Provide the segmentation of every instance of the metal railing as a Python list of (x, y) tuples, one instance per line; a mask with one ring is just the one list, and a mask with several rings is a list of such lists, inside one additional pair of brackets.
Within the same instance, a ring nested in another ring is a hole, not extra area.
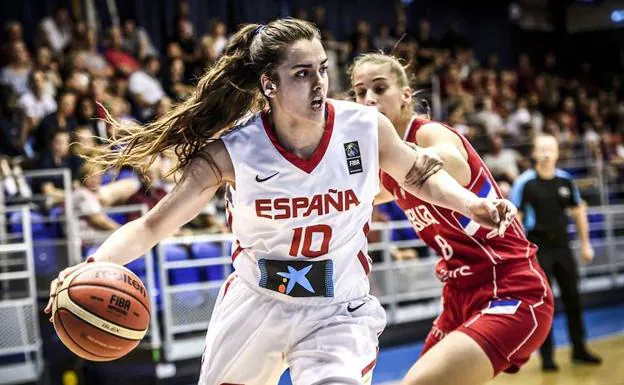
[(10, 243), (0, 244), (0, 280), (3, 290), (0, 299), (0, 351), (0, 383), (8, 384), (37, 381), (43, 372), (42, 340), (39, 327), (38, 312), (31, 231), (31, 214), (28, 206), (16, 206), (6, 209), (0, 207), (0, 216), (5, 216), (12, 212), (21, 212), (23, 231), (22, 239), (15, 239)]
[[(47, 297), (49, 283), (63, 267), (77, 263), (81, 260), (80, 241), (77, 235), (77, 219), (74, 213), (71, 174), (68, 169), (54, 169), (52, 170), (40, 170), (24, 172), (23, 176), (30, 185), (40, 184), (44, 181), (54, 179), (62, 182), (63, 202), (57, 205), (46, 205), (46, 197), (42, 195), (35, 195), (31, 198), (25, 199), (18, 197), (3, 196), (4, 202), (4, 207), (13, 207), (14, 205), (27, 204), (31, 207), (31, 222), (38, 230), (31, 237), (36, 268), (35, 272), (38, 291), (41, 297)], [(20, 226), (19, 212), (13, 212), (14, 215), (3, 218), (5, 223), (0, 234), (0, 244), (10, 242), (14, 238), (22, 236), (23, 231)], [(6, 223), (13, 228), (7, 233)]]

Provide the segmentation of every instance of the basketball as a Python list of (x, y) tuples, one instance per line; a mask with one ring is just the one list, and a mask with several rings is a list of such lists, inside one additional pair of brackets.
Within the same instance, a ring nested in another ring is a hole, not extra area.
[(59, 288), (53, 304), (53, 323), (57, 334), (66, 347), (78, 356), (91, 361), (109, 361), (122, 357), (134, 349), (145, 335), (150, 323), (150, 304), (148, 294), (141, 280), (132, 272), (123, 266), (106, 262), (93, 262), (66, 277)]

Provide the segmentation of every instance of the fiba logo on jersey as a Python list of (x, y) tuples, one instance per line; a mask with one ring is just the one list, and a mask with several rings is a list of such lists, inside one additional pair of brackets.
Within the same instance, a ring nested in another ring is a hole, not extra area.
[(356, 142), (352, 142), (344, 144), (346, 154), (348, 158), (352, 158), (355, 157), (360, 156), (359, 146), (357, 140)]
[(352, 142), (344, 143), (344, 147), (345, 151), (347, 164), (350, 175), (357, 173), (361, 173), (363, 171), (361, 158), (361, 154), (357, 140)]

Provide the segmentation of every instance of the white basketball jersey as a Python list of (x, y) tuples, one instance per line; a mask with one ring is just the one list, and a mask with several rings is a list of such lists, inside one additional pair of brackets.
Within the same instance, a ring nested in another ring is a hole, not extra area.
[[(366, 295), (369, 291), (368, 274), (372, 265), (367, 252), (367, 234), (375, 195), (379, 192), (378, 131), (378, 114), (376, 109), (344, 101), (328, 100), (326, 110), (326, 127), (319, 146), (309, 159), (303, 160), (283, 148), (278, 142), (265, 112), (255, 114), (247, 121), (221, 138), (227, 148), (235, 169), (236, 189), (230, 188), (227, 193), (228, 221), (237, 240), (232, 257), (238, 275), (251, 285), (278, 299), (312, 305), (346, 301)], [(327, 259), (322, 263), (327, 280), (322, 293), (308, 281), (309, 265)], [(272, 282), (267, 283), (267, 271), (276, 262), (280, 264), (276, 286), (270, 289)]]

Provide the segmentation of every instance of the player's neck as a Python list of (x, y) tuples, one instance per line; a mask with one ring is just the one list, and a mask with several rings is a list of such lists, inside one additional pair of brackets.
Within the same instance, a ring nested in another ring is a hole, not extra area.
[(271, 127), (278, 141), (285, 149), (303, 159), (308, 159), (314, 152), (322, 139), (325, 128), (325, 119), (319, 122), (295, 119), (276, 110), (272, 110), (269, 116)]
[(399, 136), (404, 139), (405, 135), (405, 134), (408, 129), (413, 117), (411, 114), (402, 114), (402, 115), (397, 121), (393, 121), (393, 124), (395, 127)]
[(541, 179), (550, 179), (554, 178), (556, 172), (556, 168), (549, 165), (544, 165), (536, 164), (535, 169), (537, 173)]

